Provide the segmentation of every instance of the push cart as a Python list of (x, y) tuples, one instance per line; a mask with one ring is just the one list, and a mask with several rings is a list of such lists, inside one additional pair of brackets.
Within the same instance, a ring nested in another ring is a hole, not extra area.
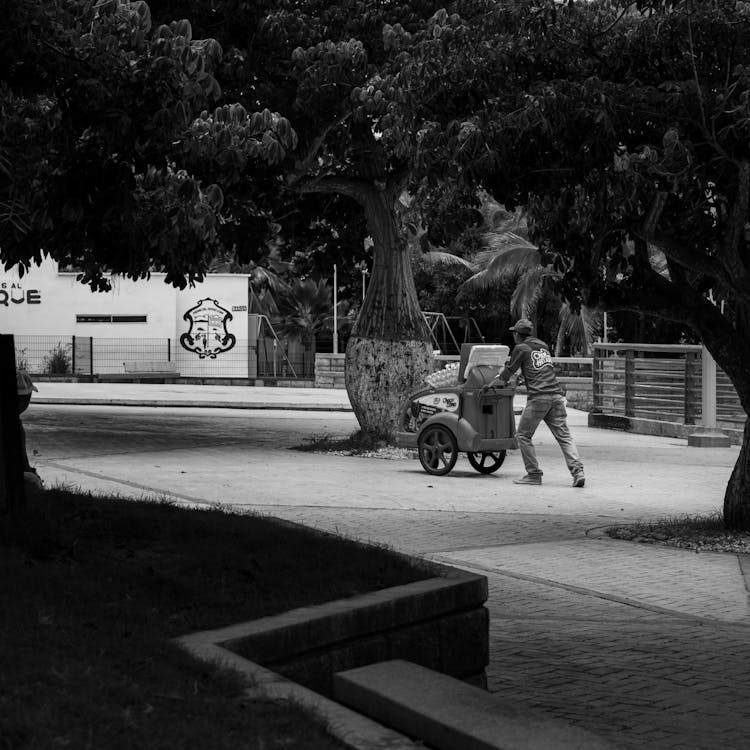
[(437, 373), (430, 386), (411, 394), (402, 412), (401, 423), (402, 429), (396, 432), (396, 445), (415, 448), (424, 471), (434, 475), (446, 475), (455, 466), (459, 452), (465, 452), (472, 467), (481, 474), (489, 474), (498, 470), (504, 462), (507, 449), (517, 449), (513, 403), (515, 388), (506, 386), (486, 388), (502, 368), (508, 358), (509, 348), (503, 345), (478, 345), (466, 344), (462, 346), (461, 362), (454, 378), (440, 376), (444, 371)]

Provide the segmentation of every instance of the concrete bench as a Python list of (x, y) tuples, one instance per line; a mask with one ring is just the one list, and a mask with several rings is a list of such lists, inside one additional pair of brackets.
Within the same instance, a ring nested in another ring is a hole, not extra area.
[(334, 697), (340, 702), (373, 719), (439, 750), (579, 750), (615, 750), (616, 746), (593, 734), (557, 719), (506, 701), (490, 693), (449, 676), (403, 660), (392, 660), (334, 674)]
[(128, 374), (148, 375), (152, 373), (158, 374), (162, 376), (166, 374), (174, 376), (178, 376), (179, 374), (176, 362), (169, 361), (139, 360), (137, 361), (127, 361), (123, 362), (124, 371)]
[(123, 361), (123, 373), (105, 373), (96, 375), (95, 379), (99, 381), (122, 382), (140, 382), (144, 380), (171, 380), (179, 378), (180, 374), (176, 362), (156, 360)]

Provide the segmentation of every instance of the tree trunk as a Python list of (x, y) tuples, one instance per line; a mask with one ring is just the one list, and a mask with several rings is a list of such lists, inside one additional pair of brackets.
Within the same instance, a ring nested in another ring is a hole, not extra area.
[(372, 189), (362, 197), (369, 231), (374, 243), (374, 261), (371, 279), (361, 311), (347, 346), (345, 361), (345, 383), (354, 413), (362, 429), (368, 433), (391, 436), (398, 426), (400, 410), (409, 394), (421, 387), (432, 366), (432, 352), (427, 325), (419, 308), (407, 245), (399, 229), (395, 208), (395, 198), (391, 191)]
[(750, 420), (746, 421), (741, 449), (725, 492), (723, 508), (724, 523), (727, 528), (746, 531), (750, 530)]
[[(703, 341), (718, 365), (729, 378), (735, 389), (746, 416), (750, 411), (750, 381), (747, 364), (750, 359), (750, 338), (745, 331), (737, 330), (724, 317), (716, 307), (712, 307), (700, 315), (700, 324), (692, 326), (699, 330)], [(750, 423), (746, 418), (741, 449), (725, 491), (723, 509), (723, 518), (725, 526), (730, 529), (750, 531)]]

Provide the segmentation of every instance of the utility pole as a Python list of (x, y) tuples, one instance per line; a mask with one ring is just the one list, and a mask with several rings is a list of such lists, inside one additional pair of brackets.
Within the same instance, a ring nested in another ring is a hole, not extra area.
[(335, 263), (333, 267), (334, 271), (333, 280), (334, 278), (333, 289), (333, 354), (338, 354), (338, 326), (337, 303), (337, 266)]

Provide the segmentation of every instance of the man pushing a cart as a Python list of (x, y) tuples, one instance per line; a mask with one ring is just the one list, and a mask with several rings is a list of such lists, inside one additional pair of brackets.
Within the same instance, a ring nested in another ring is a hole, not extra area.
[(584, 487), (585, 481), (583, 465), (568, 426), (563, 388), (557, 379), (548, 345), (532, 335), (533, 325), (527, 318), (519, 319), (509, 330), (513, 332), (515, 345), (507, 364), (485, 388), (491, 387), (499, 382), (505, 385), (514, 373), (520, 369), (527, 388), (527, 402), (515, 431), (527, 475), (513, 481), (516, 485), (541, 485), (543, 473), (539, 466), (532, 439), (541, 421), (545, 422), (560, 446), (568, 468), (573, 478), (573, 487)]

